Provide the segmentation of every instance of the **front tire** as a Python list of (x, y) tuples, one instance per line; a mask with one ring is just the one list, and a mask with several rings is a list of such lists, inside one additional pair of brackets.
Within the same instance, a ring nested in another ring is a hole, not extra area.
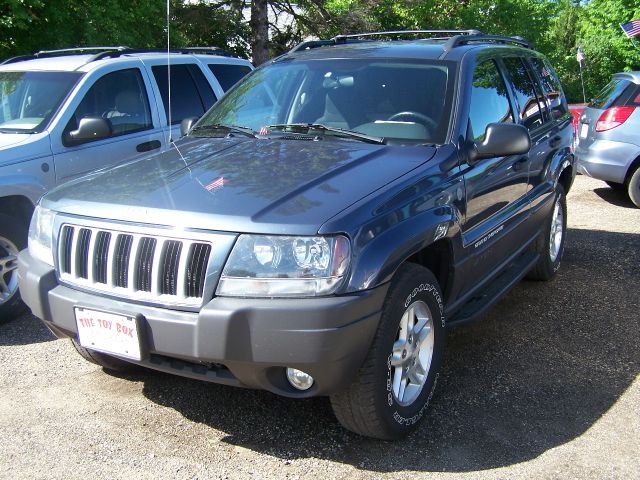
[(413, 264), (406, 264), (399, 269), (393, 280), (384, 305), (379, 326), (367, 356), (353, 383), (345, 390), (331, 396), (331, 404), (336, 417), (345, 428), (361, 435), (388, 440), (404, 437), (416, 428), (423, 416), (436, 387), (445, 340), (444, 311), (441, 291), (435, 278), (429, 270)]
[(547, 281), (553, 278), (559, 269), (564, 249), (567, 221), (567, 214), (566, 197), (564, 188), (559, 182), (556, 186), (556, 192), (553, 207), (550, 215), (545, 223), (543, 231), (532, 247), (532, 250), (540, 254), (540, 258), (534, 267), (527, 275), (528, 279)]
[(0, 323), (10, 320), (26, 310), (26, 306), (22, 301), (20, 297), (18, 285), (17, 256), (20, 250), (26, 248), (27, 244), (27, 230), (26, 226), (15, 218), (5, 214), (0, 214)]

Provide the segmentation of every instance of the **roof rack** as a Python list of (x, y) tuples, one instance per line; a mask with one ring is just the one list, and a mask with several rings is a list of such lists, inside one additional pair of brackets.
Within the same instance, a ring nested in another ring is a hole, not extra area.
[(520, 46), (531, 49), (533, 48), (532, 44), (520, 36), (513, 36), (513, 37), (493, 35), (478, 33), (479, 34), (467, 35), (457, 35), (450, 38), (444, 46), (444, 53), (446, 53), (455, 47), (477, 42), (482, 42), (506, 44), (510, 44)]
[(93, 47), (81, 47), (62, 49), (46, 50), (42, 50), (30, 55), (22, 55), (10, 58), (5, 60), (0, 63), (2, 65), (46, 57), (51, 57), (67, 55), (79, 55), (97, 51), (101, 52), (110, 51), (123, 51), (130, 48), (126, 46), (95, 46)]
[[(94, 52), (98, 52), (89, 58), (85, 64), (105, 58), (115, 58), (124, 55), (130, 54), (153, 53), (167, 53), (166, 49), (153, 48), (135, 49), (125, 46), (115, 46), (113, 47), (81, 47), (65, 49), (49, 50), (45, 50), (29, 55), (23, 55), (10, 58), (0, 63), (2, 65), (41, 58), (69, 55), (79, 55)], [(235, 57), (235, 55), (223, 49), (216, 47), (186, 47), (184, 48), (169, 49), (169, 53), (188, 54), (205, 54)]]
[(531, 43), (522, 38), (517, 36), (511, 37), (485, 34), (479, 30), (473, 29), (444, 30), (436, 29), (425, 30), (419, 29), (417, 30), (399, 30), (391, 31), (369, 32), (356, 34), (338, 35), (328, 40), (312, 40), (301, 43), (287, 53), (292, 53), (304, 50), (327, 46), (350, 43), (356, 43), (364, 41), (369, 37), (380, 36), (390, 36), (428, 34), (432, 35), (424, 39), (439, 40), (447, 40), (444, 46), (444, 55), (453, 48), (475, 42), (489, 42), (507, 44), (512, 44), (532, 49)]

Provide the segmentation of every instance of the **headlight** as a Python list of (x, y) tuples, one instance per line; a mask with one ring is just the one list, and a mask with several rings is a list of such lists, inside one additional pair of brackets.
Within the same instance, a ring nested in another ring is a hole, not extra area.
[(48, 209), (38, 206), (35, 209), (31, 221), (28, 238), (28, 248), (31, 256), (52, 266), (54, 265), (52, 246), (53, 222), (55, 217), (55, 213)]
[(272, 297), (293, 297), (327, 295), (333, 293), (339, 286), (349, 266), (350, 254), (349, 240), (345, 236), (325, 237), (262, 236), (254, 235), (240, 235), (224, 268), (217, 291), (219, 296)]

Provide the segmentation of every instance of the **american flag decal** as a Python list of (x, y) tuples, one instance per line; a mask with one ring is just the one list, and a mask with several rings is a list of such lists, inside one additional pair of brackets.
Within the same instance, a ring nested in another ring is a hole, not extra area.
[(215, 179), (205, 186), (205, 188), (209, 191), (217, 190), (218, 189), (223, 187), (224, 185), (224, 176), (223, 178), (222, 176)]

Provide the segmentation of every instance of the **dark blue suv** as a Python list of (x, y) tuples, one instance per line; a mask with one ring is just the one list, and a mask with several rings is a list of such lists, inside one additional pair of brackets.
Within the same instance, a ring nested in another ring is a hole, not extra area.
[(264, 389), (289, 397), (329, 396), (338, 420), (349, 430), (385, 440), (408, 434), (423, 416), (438, 379), (447, 328), (476, 319), (523, 277), (548, 280), (556, 273), (562, 257), (566, 226), (566, 195), (575, 177), (571, 117), (556, 75), (547, 60), (522, 39), (487, 35), (474, 31), (417, 31), (418, 40), (391, 40), (407, 33), (365, 34), (304, 43), (248, 75), (193, 125), (185, 119), (183, 136), (171, 151), (143, 157), (67, 184), (45, 195), (34, 213), (27, 248), (19, 257), (20, 286), (24, 300), (57, 336), (71, 338), (81, 356), (110, 370), (121, 370), (135, 364), (206, 381)]

